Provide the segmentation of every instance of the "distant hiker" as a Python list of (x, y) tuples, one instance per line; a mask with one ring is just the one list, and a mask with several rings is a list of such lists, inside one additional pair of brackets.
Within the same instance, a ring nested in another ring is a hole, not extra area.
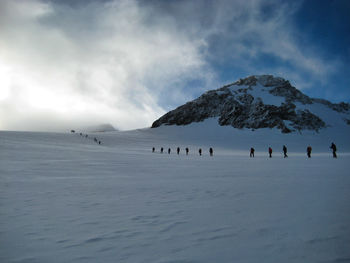
[(101, 141), (98, 141), (98, 144), (101, 145)]
[(272, 148), (270, 146), (268, 150), (269, 154), (269, 158), (272, 158)]
[(75, 133), (75, 130), (71, 130), (71, 133)]
[(210, 156), (213, 156), (213, 149), (211, 147), (209, 150)]
[(177, 147), (177, 152), (178, 156), (180, 152), (180, 149), (181, 148)]
[(200, 147), (199, 152), (200, 157), (202, 154), (202, 149)]
[(284, 158), (288, 157), (287, 152), (287, 148), (284, 144), (283, 147)]
[(161, 147), (160, 152), (163, 153), (163, 147)]
[(152, 148), (152, 153), (156, 152), (155, 151), (155, 147)]
[(335, 143), (334, 145), (333, 141), (330, 147), (332, 150), (333, 154), (333, 158), (337, 158), (337, 154), (336, 153), (337, 149)]
[(86, 133), (85, 138), (88, 138), (88, 135)]
[(311, 158), (312, 147), (310, 146), (308, 146), (307, 149), (307, 154), (308, 158)]
[(171, 153), (171, 149), (169, 147), (168, 152), (169, 155)]
[(253, 157), (254, 159), (254, 154), (255, 150), (252, 146), (250, 149), (250, 157)]
[(82, 136), (82, 133), (80, 133), (80, 136)]
[(97, 142), (97, 138), (95, 136), (94, 141)]
[(188, 155), (189, 151), (189, 149), (187, 148), (184, 150), (186, 151), (186, 155)]

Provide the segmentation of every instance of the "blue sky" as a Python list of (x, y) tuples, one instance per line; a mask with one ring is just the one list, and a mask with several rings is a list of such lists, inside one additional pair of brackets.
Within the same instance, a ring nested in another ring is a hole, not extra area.
[(329, 76), (327, 83), (320, 88), (316, 85), (311, 90), (306, 92), (313, 96), (323, 97), (335, 101), (343, 101), (350, 102), (350, 18), (349, 14), (350, 10), (350, 1), (316, 1), (305, 1), (294, 17), (295, 26), (300, 32), (300, 45), (307, 45), (314, 46), (320, 57), (332, 61), (339, 61), (338, 67)]
[(322, 98), (337, 102), (343, 101), (350, 102), (350, 0), (310, 0), (306, 1), (258, 0), (215, 1), (155, 0), (144, 1), (130, 0), (73, 0), (5, 0), (0, 2), (0, 78), (2, 85), (0, 92), (0, 129), (23, 130), (59, 130), (100, 123), (110, 123), (122, 129), (129, 129), (149, 126), (156, 119), (166, 112), (200, 95), (207, 90), (214, 89), (247, 76), (257, 74), (270, 74), (283, 77), (309, 96)]

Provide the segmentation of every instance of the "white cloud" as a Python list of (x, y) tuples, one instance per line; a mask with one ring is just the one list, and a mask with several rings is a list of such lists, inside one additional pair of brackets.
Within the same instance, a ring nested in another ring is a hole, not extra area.
[[(339, 63), (335, 60), (330, 61), (322, 58), (313, 44), (309, 46), (300, 44), (300, 36), (294, 26), (294, 15), (301, 7), (303, 1), (289, 1), (269, 0), (265, 1), (259, 0), (239, 0), (230, 5), (230, 1), (218, 1), (214, 22), (208, 30), (208, 35), (213, 34), (223, 43), (221, 49), (223, 53), (218, 53), (224, 58), (229, 58), (243, 69), (252, 73), (257, 71), (274, 74), (279, 72), (285, 63), (283, 72), (291, 72), (291, 66), (294, 70), (294, 74), (287, 74), (292, 77), (299, 73), (308, 74), (319, 81), (326, 82), (327, 77), (339, 68)], [(258, 66), (254, 64), (262, 54), (273, 56), (280, 63), (274, 68), (267, 66), (264, 71), (261, 67), (262, 62)], [(303, 79), (300, 75), (298, 79)]]
[(108, 122), (122, 129), (148, 126), (165, 111), (158, 105), (157, 98), (160, 93), (168, 92), (169, 97), (178, 92), (171, 91), (172, 85), (203, 76), (207, 66), (200, 52), (203, 42), (191, 41), (186, 35), (182, 35), (169, 19), (160, 17), (156, 24), (146, 24), (152, 11), (146, 8), (142, 9), (136, 1), (114, 1), (103, 4), (93, 3), (75, 10), (67, 6), (47, 3), (36, 0), (27, 1), (4, 1), (7, 17), (2, 19), (3, 28), (0, 38), (0, 71), (1, 80), (6, 86), (0, 90), (0, 129), (39, 129), (51, 130), (60, 126), (64, 128), (72, 124), (101, 123)]
[[(178, 105), (192, 98), (193, 94), (207, 89), (217, 88), (222, 81), (216, 79), (216, 69), (209, 63), (214, 62), (225, 66), (228, 60), (247, 75), (262, 73), (279, 74), (297, 84), (297, 88), (310, 86), (310, 80), (317, 79), (325, 84), (328, 75), (339, 67), (336, 61), (324, 61), (312, 47), (299, 46), (297, 33), (291, 21), (301, 2), (288, 2), (276, 0), (198, 1), (156, 1), (118, 0), (102, 2), (89, 1), (72, 7), (59, 1), (51, 2), (40, 0), (6, 0), (0, 2), (0, 129), (33, 130), (54, 130), (98, 123), (110, 123), (121, 129), (128, 129), (148, 126), (166, 110), (167, 105)], [(264, 67), (260, 57), (265, 54), (275, 57), (278, 63)], [(186, 84), (193, 80), (201, 80), (203, 86), (197, 88), (196, 92)], [(232, 71), (232, 81), (243, 76)]]

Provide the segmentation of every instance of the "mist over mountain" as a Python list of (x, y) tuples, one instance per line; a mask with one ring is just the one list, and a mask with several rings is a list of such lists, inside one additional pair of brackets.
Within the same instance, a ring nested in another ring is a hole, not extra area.
[(161, 117), (152, 124), (152, 129), (164, 125), (186, 125), (195, 122), (200, 122), (210, 118), (217, 118), (220, 126), (230, 126), (240, 129), (247, 128), (253, 130), (263, 128), (278, 128), (282, 133), (301, 132), (305, 130), (309, 130), (318, 132), (329, 127), (341, 126), (350, 124), (350, 104), (342, 102), (340, 103), (335, 103), (322, 99), (309, 97), (296, 88), (292, 86), (288, 80), (270, 75), (254, 75), (240, 80), (215, 90), (211, 90), (205, 93), (198, 98), (183, 105), (167, 113)]
[(108, 132), (115, 131), (119, 130), (115, 128), (115, 127), (108, 123), (103, 124), (95, 125), (94, 125), (83, 127), (80, 129), (77, 130), (81, 130), (85, 132)]

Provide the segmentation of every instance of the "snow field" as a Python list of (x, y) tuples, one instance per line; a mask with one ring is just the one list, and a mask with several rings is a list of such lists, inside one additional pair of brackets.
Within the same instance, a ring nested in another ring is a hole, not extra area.
[[(221, 262), (350, 262), (350, 214), (349, 203), (350, 197), (349, 154), (341, 151), (338, 159), (333, 159), (325, 137), (305, 136), (298, 140), (298, 135), (283, 137), (274, 133), (256, 132), (253, 139), (247, 132), (230, 135), (226, 129), (218, 130), (199, 124), (186, 127), (165, 127), (135, 131), (92, 134), (102, 140), (102, 146), (73, 134), (0, 132), (0, 262)], [(304, 151), (304, 144), (313, 138), (314, 157), (308, 160)], [(280, 144), (288, 138), (289, 158), (282, 159)], [(268, 159), (266, 142), (275, 143), (273, 157)], [(172, 148), (172, 155), (158, 153), (160, 146)], [(249, 158), (250, 143), (257, 149), (256, 158)], [(214, 156), (210, 157), (207, 150), (214, 146)], [(183, 150), (187, 145), (190, 149), (190, 155), (186, 156)], [(181, 155), (176, 155), (175, 148), (181, 146)], [(200, 157), (197, 151), (202, 146), (204, 155)], [(153, 145), (157, 150), (156, 154), (151, 152)], [(342, 149), (348, 149), (345, 143)]]

